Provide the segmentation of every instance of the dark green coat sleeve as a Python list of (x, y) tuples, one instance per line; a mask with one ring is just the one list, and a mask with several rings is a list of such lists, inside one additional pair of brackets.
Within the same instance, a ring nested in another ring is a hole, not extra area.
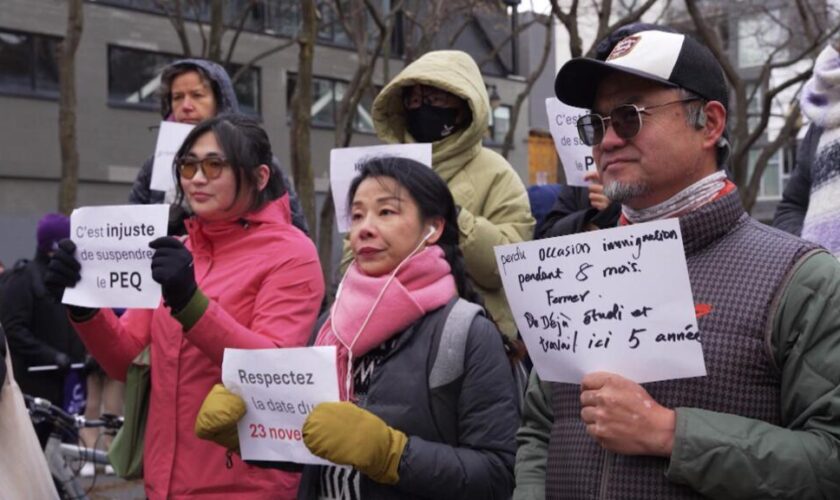
[(550, 386), (539, 379), (536, 370), (532, 370), (527, 390), (523, 401), (522, 418), (522, 424), (517, 433), (517, 439), (518, 445), (515, 468), (516, 485), (513, 500), (543, 500), (545, 496), (546, 463), (548, 454), (548, 447), (553, 419)]
[(677, 408), (676, 434), (667, 477), (672, 481), (684, 484), (711, 498), (763, 499), (780, 498), (813, 499), (840, 499), (840, 265), (834, 257), (822, 252), (807, 258), (793, 274), (776, 310), (769, 341), (781, 376), (782, 427), (739, 416), (691, 408)]

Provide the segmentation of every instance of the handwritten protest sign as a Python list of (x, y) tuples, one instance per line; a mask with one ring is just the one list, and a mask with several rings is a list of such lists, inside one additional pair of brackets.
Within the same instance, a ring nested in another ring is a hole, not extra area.
[(595, 371), (607, 371), (622, 375), (639, 383), (706, 375), (705, 367), (678, 219), (660, 221), (543, 240), (495, 247), (497, 262), (507, 297), (517, 324), (541, 378), (548, 381), (579, 383), (585, 374)]
[(580, 116), (589, 113), (585, 109), (568, 106), (554, 97), (546, 99), (546, 107), (550, 131), (565, 172), (566, 184), (572, 186), (588, 186), (589, 182), (583, 179), (585, 172), (596, 169), (592, 154), (592, 148), (586, 145), (580, 140), (576, 126), (577, 120)]
[(222, 379), (226, 388), (242, 397), (247, 407), (246, 415), (238, 422), (238, 433), (242, 458), (248, 460), (279, 461), (307, 464), (327, 464), (330, 463), (310, 453), (302, 441), (302, 428), (308, 414), (319, 403), (339, 400), (335, 346), (251, 350), (225, 349), (222, 370)]
[(194, 125), (182, 123), (162, 121), (160, 125), (152, 170), (152, 174), (150, 184), (150, 189), (167, 192), (175, 189), (173, 174), (173, 163), (175, 155), (189, 133), (194, 127)]
[(76, 257), (81, 265), (81, 279), (75, 287), (65, 289), (62, 303), (87, 307), (157, 308), (161, 295), (160, 285), (153, 280), (151, 274), (151, 261), (154, 251), (147, 245), (154, 239), (166, 235), (169, 210), (169, 204), (81, 207), (74, 210), (71, 216), (71, 238), (77, 246)]
[(331, 151), (330, 164), (330, 178), (333, 198), (336, 214), (336, 224), (340, 233), (347, 233), (350, 227), (349, 216), (347, 212), (347, 197), (349, 188), (357, 173), (356, 166), (360, 161), (371, 158), (386, 156), (393, 156), (412, 159), (428, 166), (432, 167), (432, 149), (430, 143), (384, 145), (364, 147), (336, 148)]

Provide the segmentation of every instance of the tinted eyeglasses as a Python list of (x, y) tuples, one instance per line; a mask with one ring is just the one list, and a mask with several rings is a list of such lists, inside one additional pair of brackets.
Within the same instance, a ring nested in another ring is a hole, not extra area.
[(577, 120), (577, 128), (580, 139), (585, 145), (595, 146), (601, 143), (605, 135), (608, 122), (615, 132), (617, 136), (623, 139), (629, 139), (635, 136), (640, 132), (642, 125), (642, 114), (649, 114), (648, 110), (662, 107), (678, 103), (682, 103), (699, 100), (699, 97), (691, 97), (651, 106), (642, 107), (631, 104), (620, 105), (609, 112), (609, 116), (605, 117), (595, 113), (582, 116)]
[(194, 157), (187, 157), (176, 159), (175, 163), (180, 176), (185, 179), (192, 179), (200, 168), (204, 177), (210, 180), (218, 178), (221, 174), (224, 168), (231, 165), (225, 158), (216, 156), (211, 156), (201, 159)]
[(446, 107), (450, 102), (450, 94), (444, 90), (433, 87), (422, 86), (419, 93), (414, 92), (413, 87), (406, 87), (403, 92), (403, 104), (406, 109), (413, 109), (418, 107), (422, 104), (438, 107)]

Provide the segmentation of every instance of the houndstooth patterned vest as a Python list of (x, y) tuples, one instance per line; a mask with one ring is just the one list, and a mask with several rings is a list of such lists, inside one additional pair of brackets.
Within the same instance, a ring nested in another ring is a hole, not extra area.
[[(653, 398), (665, 407), (692, 407), (745, 416), (776, 424), (780, 423), (780, 376), (771, 356), (768, 336), (772, 326), (771, 304), (778, 294), (788, 273), (802, 257), (816, 246), (758, 223), (743, 211), (738, 193), (734, 190), (715, 201), (681, 218), (680, 223), (693, 295), (699, 311), (708, 311), (698, 319), (708, 376), (643, 384)], [(703, 497), (686, 487), (669, 482), (665, 475), (669, 462), (666, 458), (622, 455), (606, 452), (586, 432), (580, 417), (579, 385), (553, 383), (552, 388), (554, 421), (551, 432), (546, 473), (546, 499), (692, 499)]]

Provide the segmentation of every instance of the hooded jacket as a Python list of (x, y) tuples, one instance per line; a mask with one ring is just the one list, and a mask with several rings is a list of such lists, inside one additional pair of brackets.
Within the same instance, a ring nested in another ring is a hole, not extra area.
[(226, 468), (226, 449), (195, 436), (194, 427), (200, 405), (213, 385), (221, 382), (221, 366), (225, 348), (253, 349), (302, 346), (306, 344), (318, 312), (324, 288), (317, 252), (311, 240), (290, 224), (288, 200), (286, 195), (237, 220), (206, 222), (195, 219), (187, 220), (187, 246), (193, 254), (195, 275), (200, 295), (209, 298), (209, 305), (187, 331), (162, 303), (155, 309), (130, 309), (119, 319), (109, 310), (99, 310), (88, 320), (74, 323), (77, 332), (109, 376), (124, 381), (129, 364), (149, 344), (151, 348), (151, 387), (144, 456), (144, 477), (146, 493), (150, 499), (197, 499), (207, 500), (232, 498), (258, 500), (294, 498), (299, 479), (297, 474), (251, 467), (233, 454), (231, 468)]
[[(440, 88), (467, 101), (473, 118), (468, 126), (433, 144), (432, 168), (447, 184), (459, 208), (460, 247), (464, 255), (467, 273), (484, 299), (486, 308), (504, 334), (514, 339), (517, 330), (504, 294), (493, 246), (520, 242), (532, 238), (534, 223), (526, 190), (518, 175), (502, 156), (482, 145), (489, 119), (490, 105), (484, 81), (476, 63), (468, 54), (460, 51), (434, 51), (426, 54), (408, 66), (383, 89), (373, 103), (372, 115), (377, 135), (387, 143), (411, 143), (416, 141), (406, 130), (406, 115), (402, 98), (404, 88), (419, 84)], [(346, 248), (342, 268), (346, 268), (352, 257)]]
[[(212, 81), (214, 95), (216, 102), (217, 114), (226, 113), (239, 113), (240, 109), (233, 85), (227, 72), (224, 68), (213, 62), (200, 59), (182, 59), (172, 63), (169, 67), (180, 66), (200, 67)], [(161, 191), (151, 191), (150, 185), (154, 160), (153, 154), (143, 164), (132, 186), (129, 196), (129, 204), (146, 204), (163, 203), (165, 194)], [(293, 224), (305, 233), (309, 232), (307, 223), (294, 188), (288, 177), (279, 165), (279, 161), (274, 156), (272, 167), (281, 175), (283, 183), (288, 191)], [(169, 120), (172, 114), (171, 101), (171, 94), (161, 95), (161, 115), (164, 120)], [(166, 82), (165, 87), (170, 87), (172, 82)]]

